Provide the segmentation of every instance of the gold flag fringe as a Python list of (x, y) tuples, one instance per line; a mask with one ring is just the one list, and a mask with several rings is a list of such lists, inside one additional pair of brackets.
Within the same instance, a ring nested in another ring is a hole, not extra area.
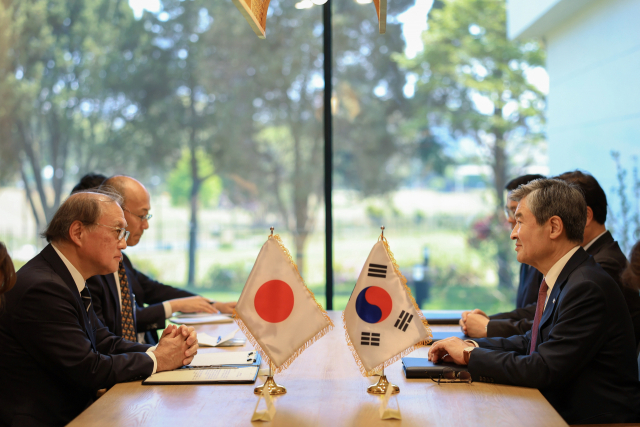
[(262, 357), (272, 368), (272, 374), (276, 374), (286, 370), (299, 355), (310, 346), (334, 328), (334, 324), (322, 306), (317, 301), (312, 291), (307, 286), (299, 271), (297, 266), (290, 253), (283, 243), (279, 235), (270, 235), (268, 239), (273, 239), (278, 243), (284, 254), (289, 260), (296, 272), (305, 289), (316, 304), (323, 316), (330, 324), (322, 329), (314, 336), (306, 342), (281, 365), (276, 367), (257, 341), (247, 326), (238, 314), (234, 307), (233, 312), (233, 316), (238, 326), (252, 345), (256, 351), (260, 353)]
[(370, 376), (378, 374), (380, 370), (391, 365), (410, 353), (419, 348), (429, 345), (432, 340), (432, 331), (424, 315), (418, 306), (410, 290), (406, 284), (407, 280), (400, 271), (393, 254), (385, 237), (381, 235), (379, 239), (383, 244), (392, 263), (395, 272), (399, 277), (403, 286), (419, 317), (428, 333), (428, 338), (413, 345), (388, 359), (384, 362), (369, 371), (366, 370), (352, 342), (348, 333), (345, 318), (345, 313), (343, 310), (342, 317), (343, 325), (345, 333), (345, 339), (359, 369), (363, 376)]

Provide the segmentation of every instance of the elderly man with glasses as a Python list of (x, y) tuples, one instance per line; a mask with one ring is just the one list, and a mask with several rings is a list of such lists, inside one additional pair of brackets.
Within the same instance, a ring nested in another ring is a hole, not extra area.
[(126, 244), (127, 224), (117, 195), (86, 192), (72, 195), (60, 206), (43, 235), (49, 243), (40, 253), (19, 270), (14, 288), (6, 294), (6, 304), (0, 317), (0, 376), (2, 383), (0, 390), (0, 425), (31, 426), (67, 424), (94, 400), (98, 390), (110, 387), (117, 383), (148, 376), (156, 372), (176, 369), (191, 362), (198, 348), (196, 334), (192, 327), (168, 327), (157, 347), (131, 342), (113, 334), (100, 323), (93, 309), (92, 299), (84, 281), (97, 274), (110, 274), (117, 270)]
[[(174, 312), (184, 312), (231, 313), (236, 303), (214, 302), (185, 290), (166, 285), (152, 279), (136, 269), (129, 258), (124, 254), (118, 270), (113, 274), (93, 277), (86, 282), (92, 293), (96, 312), (101, 321), (113, 332), (130, 340), (152, 343), (158, 342), (156, 330), (164, 328), (165, 321)], [(137, 245), (144, 233), (149, 227), (149, 221), (152, 217), (149, 192), (141, 183), (133, 178), (125, 176), (114, 176), (104, 181), (100, 187), (117, 193), (124, 198), (122, 207), (130, 235), (126, 244), (131, 247)]]

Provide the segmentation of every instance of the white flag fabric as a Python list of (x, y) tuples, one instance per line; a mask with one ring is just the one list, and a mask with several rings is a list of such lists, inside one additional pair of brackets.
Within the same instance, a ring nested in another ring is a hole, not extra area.
[(235, 309), (235, 320), (247, 337), (267, 361), (272, 363), (275, 368), (275, 373), (282, 371), (305, 349), (333, 328), (333, 324), (326, 312), (316, 301), (312, 293), (306, 286), (294, 262), (278, 235), (272, 235), (263, 246), (258, 256)]
[(383, 236), (374, 246), (371, 251), (343, 313), (343, 319), (347, 342), (363, 375), (368, 376), (391, 364), (417, 348), (429, 344), (432, 335), (424, 316), (417, 306), (406, 284), (406, 280), (400, 272), (388, 247), (386, 240)]

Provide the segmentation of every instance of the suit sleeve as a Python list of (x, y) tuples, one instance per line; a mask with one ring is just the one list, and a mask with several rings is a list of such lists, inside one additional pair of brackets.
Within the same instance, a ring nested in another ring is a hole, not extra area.
[[(128, 381), (138, 377), (151, 375), (153, 368), (153, 361), (148, 355), (143, 353), (148, 346), (128, 342), (111, 334), (100, 324), (93, 325), (97, 328), (96, 342), (98, 351), (94, 350), (91, 342), (78, 317), (78, 304), (69, 290), (58, 282), (52, 280), (44, 286), (39, 286), (30, 290), (21, 298), (19, 306), (11, 320), (11, 326), (14, 335), (26, 351), (42, 366), (49, 370), (52, 374), (82, 387), (95, 390), (110, 387), (119, 382)], [(98, 319), (92, 313), (93, 321)]]
[(531, 335), (511, 337), (506, 339), (478, 340), (480, 347), (472, 352), (468, 366), (473, 378), (483, 377), (490, 378), (499, 383), (544, 389), (549, 387), (560, 386), (575, 377), (595, 356), (606, 343), (606, 325), (607, 301), (603, 290), (595, 283), (583, 278), (582, 282), (575, 286), (569, 287), (557, 308), (557, 317), (546, 341), (539, 345), (536, 352), (527, 357), (526, 352), (527, 337)]
[(165, 285), (150, 278), (133, 267), (129, 259), (125, 257), (124, 260), (133, 276), (130, 280), (136, 298), (136, 327), (138, 332), (145, 332), (164, 328), (166, 318), (164, 307), (162, 303), (171, 299), (196, 296), (196, 294), (180, 289)]
[(535, 315), (536, 305), (535, 303), (515, 310), (490, 316), (490, 320), (487, 326), (487, 337), (509, 337), (515, 335), (522, 335), (531, 329)]
[(160, 304), (165, 301), (178, 298), (197, 296), (194, 293), (163, 284), (152, 279), (132, 267), (133, 274), (136, 276), (136, 279), (144, 291), (144, 304), (154, 305), (155, 304)]

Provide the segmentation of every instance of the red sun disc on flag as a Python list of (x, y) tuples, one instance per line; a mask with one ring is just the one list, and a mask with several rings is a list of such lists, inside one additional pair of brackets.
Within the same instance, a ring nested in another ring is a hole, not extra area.
[(254, 304), (257, 314), (264, 320), (271, 323), (278, 323), (287, 319), (293, 310), (294, 302), (294, 295), (292, 289), (286, 282), (279, 280), (272, 280), (264, 283), (258, 290), (254, 299)]

